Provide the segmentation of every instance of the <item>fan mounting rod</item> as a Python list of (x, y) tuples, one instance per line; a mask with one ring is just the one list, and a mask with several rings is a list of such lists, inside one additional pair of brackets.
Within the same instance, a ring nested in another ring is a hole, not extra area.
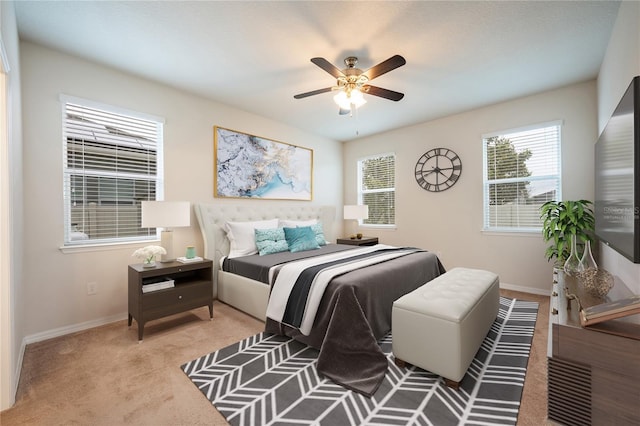
[(345, 57), (344, 62), (348, 69), (349, 68), (354, 68), (358, 61), (358, 58), (353, 56), (350, 56), (346, 58)]

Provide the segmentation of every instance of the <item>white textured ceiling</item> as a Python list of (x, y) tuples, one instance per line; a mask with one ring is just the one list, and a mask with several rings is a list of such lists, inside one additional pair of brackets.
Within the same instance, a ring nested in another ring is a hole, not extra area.
[[(16, 1), (19, 37), (209, 98), (332, 139), (344, 141), (408, 125), (597, 77), (620, 3), (609, 1), (422, 2), (232, 1), (151, 1), (92, 1), (72, 2)], [(374, 80), (372, 84), (406, 94), (399, 103), (371, 96), (354, 117), (339, 115), (330, 92), (296, 101), (292, 95), (334, 85), (336, 79), (310, 62), (310, 57), (323, 57), (342, 69), (345, 56), (358, 56), (358, 67), (364, 70), (396, 54), (404, 56), (408, 64)]]

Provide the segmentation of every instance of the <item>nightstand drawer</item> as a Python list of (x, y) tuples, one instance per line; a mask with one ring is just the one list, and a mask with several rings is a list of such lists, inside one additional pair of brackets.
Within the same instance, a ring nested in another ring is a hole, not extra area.
[(142, 304), (145, 309), (152, 309), (165, 306), (177, 304), (178, 305), (199, 299), (206, 298), (208, 294), (204, 281), (201, 283), (196, 283), (184, 284), (173, 288), (160, 290), (143, 294)]

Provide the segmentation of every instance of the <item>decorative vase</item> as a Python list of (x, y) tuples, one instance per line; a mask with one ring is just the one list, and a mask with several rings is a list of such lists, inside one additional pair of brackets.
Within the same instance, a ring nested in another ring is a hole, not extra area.
[(590, 241), (586, 241), (585, 250), (580, 262), (580, 266), (581, 270), (578, 274), (578, 278), (580, 283), (587, 293), (598, 298), (604, 298), (614, 285), (614, 278), (609, 272), (603, 269), (599, 269), (593, 257), (590, 244)]
[(614, 278), (609, 272), (603, 269), (596, 269), (592, 268), (579, 273), (579, 279), (580, 283), (587, 293), (594, 297), (603, 298), (605, 297), (614, 285)]
[(593, 257), (591, 249), (590, 241), (587, 239), (584, 252), (582, 257), (580, 261), (581, 269), (583, 271), (590, 269), (599, 269)]
[(185, 258), (190, 259), (192, 259), (196, 257), (196, 251), (194, 246), (188, 246), (186, 249)]
[(154, 255), (153, 257), (149, 258), (145, 258), (143, 262), (143, 267), (146, 268), (156, 267), (155, 257)]
[(581, 263), (580, 259), (577, 254), (577, 250), (576, 237), (575, 235), (571, 235), (571, 249), (570, 254), (564, 264), (564, 269), (565, 273), (571, 276), (575, 276), (579, 272), (581, 271)]

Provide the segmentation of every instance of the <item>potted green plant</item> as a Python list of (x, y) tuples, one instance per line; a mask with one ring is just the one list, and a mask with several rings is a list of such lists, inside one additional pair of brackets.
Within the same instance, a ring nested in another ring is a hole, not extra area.
[(551, 242), (544, 253), (549, 261), (555, 258), (555, 266), (562, 268), (565, 262), (569, 258), (571, 251), (571, 245), (572, 235), (579, 244), (583, 245), (588, 241), (592, 241), (592, 232), (594, 231), (595, 221), (594, 215), (591, 207), (593, 202), (586, 200), (579, 200), (575, 201), (549, 201), (543, 204), (540, 209), (541, 217), (543, 221), (543, 238), (545, 242)]

